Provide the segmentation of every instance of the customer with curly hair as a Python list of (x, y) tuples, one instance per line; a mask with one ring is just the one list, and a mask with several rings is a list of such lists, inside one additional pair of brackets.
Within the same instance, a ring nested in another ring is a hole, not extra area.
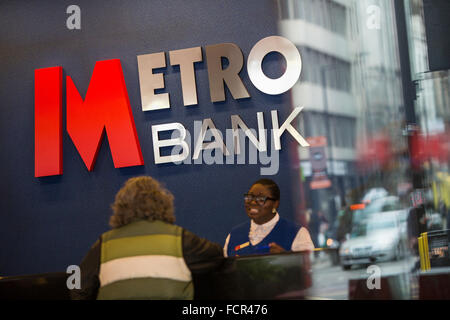
[(129, 179), (116, 195), (115, 201), (112, 205), (113, 213), (110, 219), (110, 225), (113, 229), (103, 234), (92, 247), (81, 263), (81, 289), (70, 291), (74, 299), (193, 299), (194, 293), (192, 275), (195, 271), (195, 263), (223, 256), (221, 246), (199, 237), (185, 229), (173, 224), (175, 220), (172, 194), (161, 186), (159, 182), (149, 176), (142, 176)]

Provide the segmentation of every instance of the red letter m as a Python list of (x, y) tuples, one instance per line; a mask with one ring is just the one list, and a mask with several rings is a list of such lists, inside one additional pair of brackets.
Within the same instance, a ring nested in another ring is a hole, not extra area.
[[(114, 164), (116, 168), (140, 165), (144, 164), (122, 71), (120, 59), (97, 61), (84, 102), (69, 75), (66, 79), (67, 101), (67, 130), (84, 163), (89, 171), (93, 169), (103, 136), (106, 130)], [(58, 175), (62, 174), (62, 66), (35, 70), (35, 177)]]

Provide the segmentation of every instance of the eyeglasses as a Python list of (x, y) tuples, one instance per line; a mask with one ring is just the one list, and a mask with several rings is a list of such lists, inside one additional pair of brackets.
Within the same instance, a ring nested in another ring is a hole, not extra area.
[(263, 196), (255, 196), (251, 194), (244, 194), (244, 201), (248, 203), (255, 201), (258, 205), (263, 206), (267, 200), (271, 200), (276, 201), (276, 199), (274, 198)]

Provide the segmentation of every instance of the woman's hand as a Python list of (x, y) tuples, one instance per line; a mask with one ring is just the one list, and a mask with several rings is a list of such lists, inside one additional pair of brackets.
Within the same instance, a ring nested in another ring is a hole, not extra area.
[(269, 242), (270, 252), (271, 253), (280, 253), (285, 252), (287, 251), (276, 243), (274, 242), (270, 243)]

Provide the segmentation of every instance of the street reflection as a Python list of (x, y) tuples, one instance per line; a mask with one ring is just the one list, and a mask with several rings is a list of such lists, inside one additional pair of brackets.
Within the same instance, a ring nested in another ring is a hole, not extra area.
[[(439, 265), (450, 264), (447, 246), (440, 244), (448, 233), (450, 216), (450, 178), (449, 174), (450, 146), (450, 80), (448, 71), (429, 72), (425, 31), (423, 0), (404, 1), (402, 6), (393, 1), (367, 0), (278, 0), (280, 34), (294, 42), (301, 52), (303, 67), (300, 80), (292, 89), (292, 106), (304, 105), (303, 115), (298, 122), (299, 131), (305, 133), (311, 148), (297, 147), (292, 166), (299, 169), (299, 181), (293, 185), (299, 192), (295, 203), (297, 220), (309, 229), (316, 251), (312, 254), (313, 268), (313, 286), (309, 292), (310, 299), (350, 299), (349, 292), (355, 292), (350, 285), (354, 279), (370, 279), (369, 266), (378, 266), (384, 282), (391, 275), (393, 297), (401, 299), (417, 299), (417, 275), (434, 264), (428, 260), (440, 256)], [(417, 92), (411, 103), (403, 93), (404, 77), (400, 61), (403, 48), (399, 46), (396, 10), (405, 10), (412, 82)], [(439, 234), (427, 234), (434, 230), (442, 230)]]

